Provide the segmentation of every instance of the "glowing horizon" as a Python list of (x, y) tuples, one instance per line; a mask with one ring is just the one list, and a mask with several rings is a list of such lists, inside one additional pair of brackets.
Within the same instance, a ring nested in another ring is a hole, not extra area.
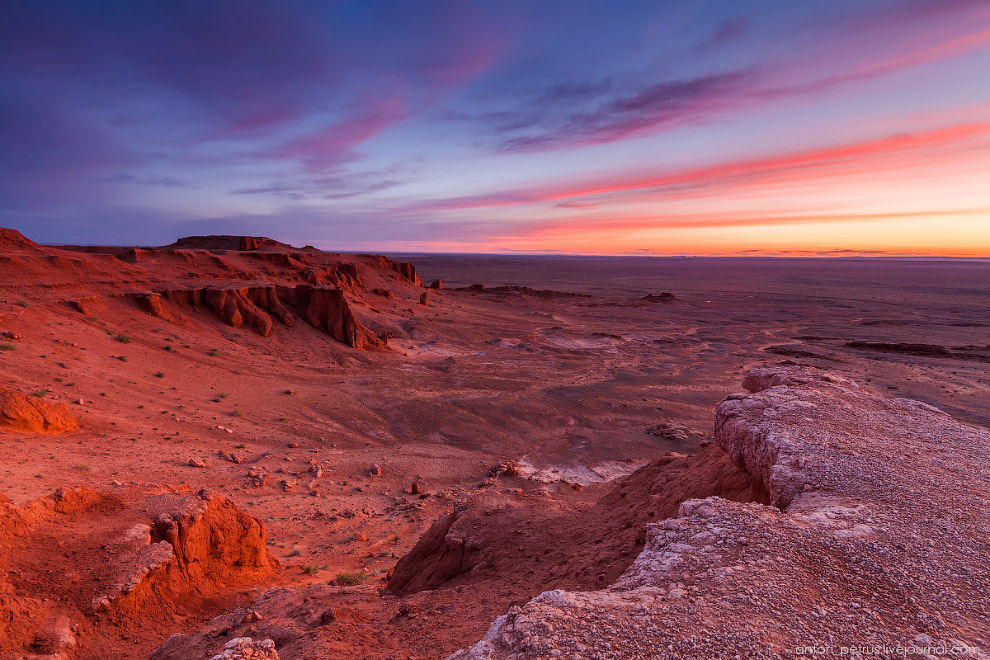
[(12, 9), (0, 32), (0, 223), (46, 243), (164, 244), (181, 235), (219, 233), (265, 235), (294, 244), (349, 251), (705, 255), (990, 257), (990, 4), (967, 0), (882, 0), (875, 3), (836, 2), (823, 6), (778, 2), (656, 7), (654, 3), (630, 4), (620, 13), (606, 3), (337, 3), (115, 3), (23, 5)]

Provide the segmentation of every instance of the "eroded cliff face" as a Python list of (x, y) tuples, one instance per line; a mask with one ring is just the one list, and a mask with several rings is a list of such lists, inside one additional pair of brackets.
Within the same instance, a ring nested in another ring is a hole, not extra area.
[(918, 401), (877, 397), (842, 377), (803, 367), (752, 370), (745, 383), (754, 393), (728, 396), (716, 409), (716, 441), (739, 466), (763, 484), (772, 505), (731, 502), (716, 496), (682, 502), (677, 516), (648, 526), (647, 545), (626, 572), (610, 588), (587, 592), (547, 591), (495, 621), (481, 642), (450, 657), (454, 660), (561, 657), (570, 658), (627, 658), (798, 657), (802, 647), (870, 647), (872, 656), (896, 657), (896, 646), (918, 646), (920, 655), (949, 655), (951, 647), (969, 647), (972, 657), (987, 657), (990, 563), (985, 550), (990, 537), (987, 508), (990, 477), (984, 468), (990, 459), (990, 432), (957, 423), (942, 411)]
[(162, 248), (63, 246), (56, 248), (34, 244), (15, 231), (4, 229), (0, 237), (0, 276), (13, 283), (21, 280), (34, 283), (33, 293), (46, 292), (41, 302), (61, 301), (88, 317), (95, 317), (123, 299), (130, 301), (143, 311), (166, 322), (181, 324), (202, 309), (232, 328), (251, 327), (264, 337), (272, 336), (279, 327), (291, 328), (297, 316), (354, 349), (386, 348), (389, 337), (401, 321), (398, 308), (385, 312), (379, 303), (373, 312), (367, 299), (374, 291), (404, 292), (415, 303), (422, 294), (422, 282), (413, 265), (378, 255), (334, 255), (309, 247), (300, 249), (262, 237), (232, 236), (189, 236)]

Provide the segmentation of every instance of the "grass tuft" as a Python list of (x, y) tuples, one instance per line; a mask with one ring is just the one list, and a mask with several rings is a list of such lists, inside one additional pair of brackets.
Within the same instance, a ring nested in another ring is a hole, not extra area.
[(339, 573), (335, 576), (334, 581), (337, 585), (344, 586), (351, 586), (363, 584), (368, 580), (368, 575), (360, 572), (344, 571)]

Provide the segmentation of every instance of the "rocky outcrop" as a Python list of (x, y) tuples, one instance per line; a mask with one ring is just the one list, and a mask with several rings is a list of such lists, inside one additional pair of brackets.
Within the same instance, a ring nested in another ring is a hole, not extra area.
[(171, 506), (156, 515), (150, 531), (152, 542), (166, 542), (171, 546), (174, 557), (174, 569), (180, 572), (183, 580), (201, 590), (207, 585), (215, 587), (240, 581), (242, 574), (258, 573), (264, 575), (279, 568), (279, 563), (267, 550), (265, 528), (260, 520), (236, 508), (229, 499), (204, 491), (194, 498), (186, 498), (181, 506)]
[[(162, 634), (178, 620), (204, 603), (237, 588), (269, 581), (280, 566), (267, 550), (264, 524), (236, 508), (229, 500), (204, 491), (196, 495), (171, 491), (122, 490), (110, 495), (82, 488), (58, 490), (54, 495), (19, 506), (0, 501), (0, 648), (15, 653), (78, 653), (80, 657), (100, 657), (100, 646), (107, 641), (103, 636), (86, 637), (78, 631), (92, 631), (87, 621), (127, 622), (127, 627)], [(56, 564), (66, 577), (52, 580), (51, 567)]]
[(677, 298), (670, 292), (662, 292), (659, 294), (648, 294), (642, 298), (643, 301), (652, 302), (674, 302)]
[(303, 277), (310, 285), (327, 285), (351, 289), (363, 285), (357, 265), (353, 264), (338, 263), (320, 268), (308, 268), (302, 273)]
[(209, 660), (279, 660), (274, 641), (269, 639), (255, 641), (250, 637), (239, 637), (226, 642), (221, 652), (212, 656)]
[(966, 360), (981, 362), (990, 362), (990, 346), (964, 346), (951, 350), (943, 346), (933, 344), (921, 343), (854, 341), (850, 341), (844, 345), (855, 349), (920, 357)]
[(0, 388), (0, 425), (24, 431), (39, 433), (61, 433), (78, 428), (78, 422), (64, 404), (53, 404), (39, 397), (25, 395), (20, 392)]
[(101, 296), (87, 296), (71, 301), (71, 305), (78, 311), (84, 315), (90, 317), (96, 315), (97, 309), (103, 305), (104, 301)]
[[(738, 468), (721, 449), (711, 444), (694, 456), (671, 453), (616, 481), (608, 493), (591, 508), (570, 509), (554, 505), (545, 498), (525, 495), (510, 497), (493, 494), (459, 495), (450, 514), (440, 518), (409, 552), (396, 565), (388, 585), (389, 592), (403, 596), (429, 589), (451, 588), (467, 584), (490, 591), (512, 573), (515, 593), (526, 597), (557, 586), (593, 588), (617, 578), (634, 560), (634, 551), (645, 543), (644, 525), (676, 514), (680, 504), (687, 499), (716, 495), (736, 501), (767, 501), (758, 483)], [(522, 475), (517, 463), (503, 462), (492, 471), (504, 479)], [(537, 536), (518, 536), (521, 529), (540, 529)], [(525, 557), (525, 577), (519, 574), (520, 555)]]
[(391, 593), (405, 595), (428, 589), (434, 589), (472, 569), (482, 559), (483, 540), (471, 532), (472, 524), (456, 523), (477, 505), (471, 499), (462, 497), (455, 501), (453, 512), (437, 520), (420, 539), (412, 550), (401, 558), (394, 568), (388, 587)]
[(990, 432), (960, 424), (939, 410), (921, 402), (875, 396), (844, 378), (806, 369), (757, 370), (746, 379), (754, 394), (730, 396), (716, 408), (716, 442), (765, 487), (772, 505), (733, 503), (718, 497), (683, 501), (676, 516), (648, 526), (648, 543), (629, 569), (608, 589), (584, 592), (548, 591), (497, 620), (479, 643), (452, 656), (456, 660), (559, 657), (664, 658), (752, 657), (773, 658), (809, 655), (808, 646), (825, 647), (818, 655), (922, 656), (987, 657), (985, 613), (990, 607), (990, 558), (984, 553), (990, 534), (985, 495), (990, 489), (990, 474), (964, 466), (985, 465), (990, 457)]
[(352, 311), (343, 290), (333, 287), (300, 285), (293, 288), (279, 288), (279, 293), (299, 309), (303, 310), (302, 315), (309, 324), (328, 333), (337, 340), (359, 349), (370, 347), (384, 348), (387, 344), (387, 337), (377, 336), (359, 322)]
[(239, 236), (233, 235), (205, 235), (184, 237), (165, 247), (169, 249), (195, 249), (241, 251), (249, 251), (265, 249), (293, 250), (292, 246), (266, 237)]
[(139, 306), (154, 317), (169, 320), (173, 319), (171, 315), (164, 305), (162, 295), (158, 293), (138, 294), (135, 299)]
[(405, 262), (396, 262), (389, 260), (389, 264), (401, 277), (403, 279), (417, 286), (422, 286), (422, 281), (416, 270), (415, 266), (411, 263)]
[(592, 295), (587, 294), (568, 292), (546, 289), (535, 289), (527, 286), (511, 285), (506, 285), (491, 287), (487, 287), (482, 284), (473, 284), (467, 287), (462, 287), (455, 290), (490, 294), (513, 295), (520, 295), (531, 296), (551, 300), (555, 299), (592, 298)]
[(39, 245), (23, 236), (19, 231), (8, 228), (0, 227), (0, 250), (9, 251), (15, 250), (32, 249), (40, 247)]
[[(360, 323), (351, 308), (343, 289), (333, 286), (311, 285), (290, 286), (219, 286), (202, 288), (165, 290), (158, 294), (138, 294), (135, 300), (153, 315), (169, 319), (170, 314), (164, 302), (185, 308), (205, 307), (226, 324), (236, 328), (245, 325), (253, 326), (262, 336), (270, 336), (274, 331), (273, 316), (288, 328), (294, 325), (295, 318), (290, 308), (294, 308), (310, 325), (326, 332), (339, 341), (358, 349), (387, 346), (387, 334), (377, 335)], [(357, 273), (356, 267), (351, 275), (343, 270), (338, 273), (352, 283)]]
[(432, 282), (429, 287), (431, 289), (440, 290), (444, 288), (442, 281), (443, 280), (437, 279)]
[[(271, 316), (254, 302), (251, 295), (252, 291), (258, 291), (264, 298), (264, 304), (268, 304), (268, 288), (256, 289), (219, 288), (206, 290), (204, 294), (204, 302), (213, 313), (227, 324), (236, 328), (246, 323), (256, 328), (262, 336), (269, 337), (275, 329)], [(277, 294), (275, 298), (277, 304)]]

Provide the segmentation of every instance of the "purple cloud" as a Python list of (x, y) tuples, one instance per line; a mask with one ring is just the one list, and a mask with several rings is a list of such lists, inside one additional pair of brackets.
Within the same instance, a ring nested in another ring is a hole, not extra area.
[(93, 198), (99, 180), (119, 170), (139, 163), (141, 158), (114, 141), (113, 137), (99, 127), (76, 117), (43, 107), (0, 102), (0, 142), (3, 146), (3, 155), (0, 159), (0, 199), (9, 204), (48, 206), (86, 201)]
[[(559, 87), (557, 94), (544, 95), (534, 101), (515, 118), (505, 114), (494, 128), (510, 133), (514, 127), (533, 128), (519, 135), (503, 135), (498, 145), (498, 150), (508, 152), (568, 148), (617, 140), (662, 129), (670, 126), (701, 121), (709, 118), (711, 113), (732, 103), (751, 82), (747, 74), (740, 72), (728, 72), (685, 79), (669, 80), (615, 93), (616, 84), (602, 83)], [(561, 114), (546, 107), (558, 108), (558, 96), (562, 93), (582, 102), (573, 105), (586, 108)]]

